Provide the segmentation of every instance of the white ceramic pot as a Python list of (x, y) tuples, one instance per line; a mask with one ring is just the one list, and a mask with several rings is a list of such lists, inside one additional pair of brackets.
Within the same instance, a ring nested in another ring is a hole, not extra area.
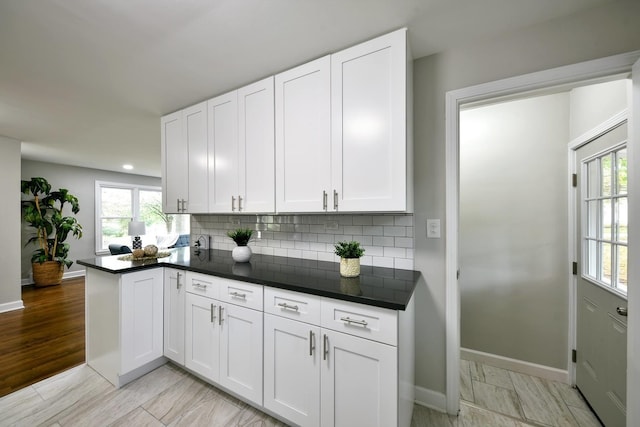
[(340, 263), (340, 275), (343, 277), (355, 277), (359, 276), (360, 272), (360, 258), (341, 258)]
[(242, 263), (247, 262), (250, 260), (252, 253), (250, 247), (246, 246), (238, 246), (232, 249), (232, 257), (235, 262), (239, 262)]

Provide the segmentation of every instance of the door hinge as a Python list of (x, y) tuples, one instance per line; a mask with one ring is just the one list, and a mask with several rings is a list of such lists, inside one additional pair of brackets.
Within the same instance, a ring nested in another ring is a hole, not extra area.
[(577, 362), (577, 351), (576, 349), (572, 349), (572, 355), (571, 353), (572, 362), (575, 363)]
[(460, 277), (460, 270), (458, 269), (456, 273), (456, 279), (458, 280)]
[(577, 174), (573, 173), (575, 174), (572, 174), (572, 185), (573, 187), (577, 187)]
[(577, 262), (573, 262), (572, 265), (572, 273), (573, 275), (577, 275), (578, 273), (578, 264)]

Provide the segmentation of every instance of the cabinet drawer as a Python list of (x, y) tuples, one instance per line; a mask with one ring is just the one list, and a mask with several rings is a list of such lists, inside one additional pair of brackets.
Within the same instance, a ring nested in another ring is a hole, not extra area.
[(191, 272), (189, 270), (186, 274), (186, 291), (191, 293), (205, 296), (211, 298), (218, 298), (219, 292), (219, 286), (216, 282), (216, 277), (204, 274)]
[(291, 291), (267, 287), (265, 288), (264, 309), (265, 312), (295, 320), (301, 321), (316, 325), (320, 325), (321, 315), (320, 316), (321, 297)]
[(395, 346), (397, 345), (397, 312), (393, 310), (353, 303), (341, 301), (323, 297), (321, 303), (321, 327), (377, 341)]
[(262, 311), (263, 307), (263, 286), (259, 285), (235, 280), (220, 278), (214, 278), (214, 279), (219, 287), (219, 299), (222, 301), (237, 305), (246, 307), (257, 310)]

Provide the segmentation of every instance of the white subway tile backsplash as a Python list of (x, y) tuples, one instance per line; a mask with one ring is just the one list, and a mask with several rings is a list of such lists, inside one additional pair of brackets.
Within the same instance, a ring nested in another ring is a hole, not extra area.
[(334, 254), (334, 245), (339, 241), (358, 240), (366, 251), (361, 260), (362, 265), (369, 265), (392, 268), (413, 269), (413, 216), (401, 214), (367, 214), (271, 215), (192, 215), (191, 224), (191, 236), (207, 234), (212, 236), (212, 249), (232, 250), (235, 245), (226, 235), (227, 231), (240, 227), (249, 228), (258, 231), (250, 243), (254, 252), (269, 255), (291, 257), (334, 262), (338, 262), (339, 258)]

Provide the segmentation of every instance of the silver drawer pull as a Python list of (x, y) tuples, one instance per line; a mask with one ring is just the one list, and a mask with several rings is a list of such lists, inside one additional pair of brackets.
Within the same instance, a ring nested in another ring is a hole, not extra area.
[(328, 343), (328, 336), (325, 334), (324, 333), (323, 340), (323, 360), (326, 360), (327, 356), (329, 352)]
[(286, 303), (278, 303), (277, 305), (280, 307), (284, 309), (288, 309), (293, 310), (297, 312), (299, 309), (300, 308), (296, 305), (289, 305)]
[(616, 311), (620, 316), (628, 316), (628, 309), (625, 307), (618, 307), (617, 306)]
[(202, 284), (194, 281), (193, 286), (203, 290), (206, 290), (207, 286), (207, 284)]
[(340, 320), (349, 324), (355, 324), (360, 325), (365, 327), (369, 324), (364, 320), (358, 320), (352, 319), (349, 317), (341, 317)]
[(221, 326), (223, 321), (224, 321), (223, 314), (224, 307), (221, 304), (219, 307), (218, 323), (220, 327)]
[(309, 355), (312, 356), (313, 356), (313, 352), (315, 349), (315, 334), (311, 330), (309, 333)]
[(233, 291), (235, 292), (231, 292), (228, 294), (232, 297), (243, 299), (246, 299), (246, 294), (242, 293), (240, 293)]
[(215, 323), (215, 317), (216, 304), (215, 306), (212, 302), (210, 310), (210, 319), (211, 323)]

